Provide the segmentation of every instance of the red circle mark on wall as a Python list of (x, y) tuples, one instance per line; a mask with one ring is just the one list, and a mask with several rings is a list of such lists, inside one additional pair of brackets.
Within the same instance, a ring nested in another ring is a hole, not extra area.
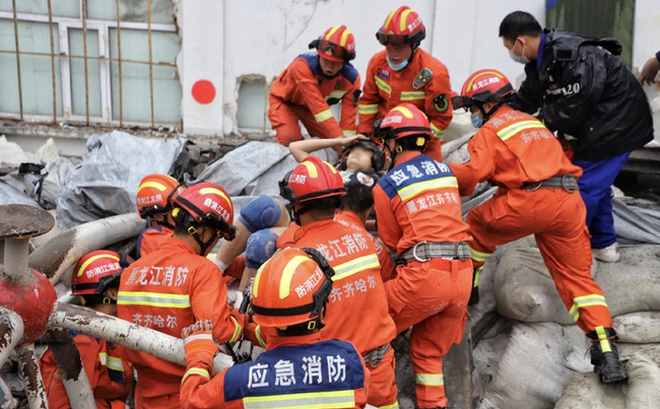
[(198, 103), (203, 104), (209, 104), (214, 100), (216, 95), (216, 91), (214, 85), (210, 81), (206, 80), (199, 80), (192, 86), (192, 96)]

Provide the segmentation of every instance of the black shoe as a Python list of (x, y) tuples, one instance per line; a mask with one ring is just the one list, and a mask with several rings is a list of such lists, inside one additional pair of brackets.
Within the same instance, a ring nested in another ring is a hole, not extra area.
[(476, 286), (472, 288), (472, 289), (468, 303), (468, 306), (476, 304), (479, 302), (479, 293), (478, 286)]
[[(591, 362), (594, 366), (594, 372), (600, 376), (602, 382), (607, 384), (621, 381), (627, 379), (628, 377), (623, 366), (619, 360), (618, 349), (614, 340), (618, 339), (613, 328), (605, 328), (606, 339), (600, 339), (595, 330), (586, 335), (594, 341), (590, 350), (591, 358)], [(603, 348), (610, 350), (603, 353)]]

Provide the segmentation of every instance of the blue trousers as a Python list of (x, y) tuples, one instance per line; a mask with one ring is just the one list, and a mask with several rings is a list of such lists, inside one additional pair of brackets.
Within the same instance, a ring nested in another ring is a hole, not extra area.
[(612, 201), (611, 186), (631, 153), (627, 152), (618, 156), (599, 161), (574, 160), (574, 164), (583, 169), (583, 175), (579, 179), (579, 189), (587, 210), (586, 222), (591, 236), (591, 247), (595, 249), (601, 249), (609, 246), (616, 242), (616, 235), (612, 212)]

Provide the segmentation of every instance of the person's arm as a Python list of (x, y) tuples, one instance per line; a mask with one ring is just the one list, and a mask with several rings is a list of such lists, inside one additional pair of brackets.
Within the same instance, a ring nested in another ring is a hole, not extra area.
[(373, 56), (369, 63), (362, 94), (359, 100), (358, 110), (359, 122), (357, 127), (357, 131), (359, 134), (370, 135), (373, 133), (373, 129), (382, 99), (379, 94), (374, 78), (375, 74), (375, 63)]
[(660, 51), (659, 51), (645, 63), (640, 74), (639, 79), (642, 85), (648, 84), (649, 85), (655, 83), (655, 79), (660, 68)]
[(391, 201), (383, 189), (380, 185), (376, 185), (373, 190), (374, 204), (374, 208), (377, 216), (378, 236), (385, 246), (391, 250), (396, 251), (398, 243), (403, 234), (391, 207)]
[(534, 61), (525, 65), (526, 78), (523, 81), (520, 87), (516, 92), (512, 94), (507, 104), (513, 108), (530, 114), (534, 114), (541, 108), (543, 101), (543, 89), (542, 91), (536, 68), (536, 61)]
[[(487, 143), (487, 133), (495, 133), (489, 128), (481, 128), (477, 133), (468, 143), (468, 151), (470, 155), (470, 160), (463, 164), (449, 164), (450, 168), (456, 177), (458, 181), (460, 196), (469, 196), (473, 194), (476, 184), (490, 179), (495, 174), (496, 166), (494, 153)], [(493, 137), (498, 138), (496, 134)]]
[(441, 138), (448, 127), (453, 117), (453, 112), (451, 104), (451, 98), (452, 94), (450, 81), (448, 72), (444, 66), (438, 65), (430, 82), (427, 86), (424, 108), (429, 120), (431, 129), (434, 137)]
[(368, 140), (367, 138), (361, 135), (353, 135), (351, 136), (338, 137), (333, 139), (311, 139), (292, 142), (289, 146), (289, 150), (298, 163), (302, 162), (307, 157), (313, 152), (326, 148), (341, 146), (347, 146), (359, 139), (362, 140)]

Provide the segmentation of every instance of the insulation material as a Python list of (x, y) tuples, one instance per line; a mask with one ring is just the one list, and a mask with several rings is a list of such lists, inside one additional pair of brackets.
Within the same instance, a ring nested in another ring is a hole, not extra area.
[(38, 203), (34, 200), (28, 195), (24, 192), (20, 191), (6, 183), (0, 180), (0, 205), (9, 204), (25, 204), (34, 206), (39, 207)]

